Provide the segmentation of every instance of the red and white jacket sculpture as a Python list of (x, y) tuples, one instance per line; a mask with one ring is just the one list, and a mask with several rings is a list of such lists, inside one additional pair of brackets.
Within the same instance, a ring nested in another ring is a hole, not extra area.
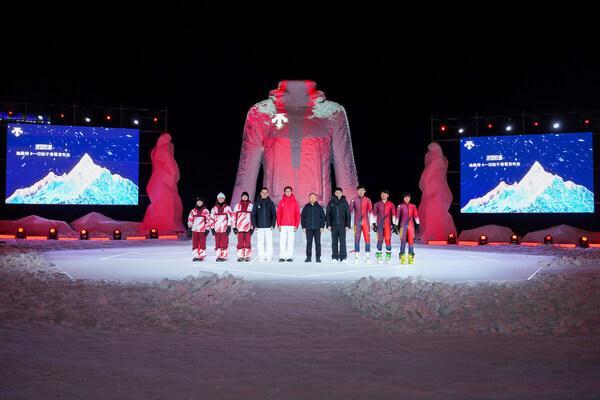
[(250, 108), (245, 122), (238, 170), (232, 198), (239, 198), (242, 192), (247, 191), (254, 199), (257, 177), (262, 163), (263, 169), (263, 185), (269, 188), (271, 197), (277, 204), (282, 197), (285, 186), (292, 186), (298, 198), (306, 200), (311, 192), (317, 193), (320, 202), (327, 203), (331, 195), (331, 164), (333, 164), (337, 186), (341, 187), (345, 193), (353, 193), (358, 182), (349, 127), (345, 110), (341, 105), (325, 99), (324, 93), (316, 89), (316, 83), (312, 81), (281, 81), (277, 89), (270, 92), (270, 97)]

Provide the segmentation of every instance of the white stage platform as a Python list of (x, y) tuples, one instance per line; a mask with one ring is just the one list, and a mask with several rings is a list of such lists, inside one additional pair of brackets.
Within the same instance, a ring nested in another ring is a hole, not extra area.
[[(154, 247), (150, 246), (136, 247), (53, 251), (45, 254), (58, 267), (74, 278), (81, 279), (131, 281), (156, 281), (164, 278), (177, 279), (206, 272), (219, 274), (225, 271), (251, 281), (277, 280), (311, 282), (328, 282), (351, 281), (370, 275), (376, 278), (419, 276), (426, 280), (445, 281), (514, 281), (529, 279), (540, 270), (538, 262), (551, 257), (503, 251), (490, 247), (484, 251), (461, 247), (416, 246), (416, 260), (414, 265), (399, 265), (398, 248), (394, 245), (392, 264), (375, 264), (374, 245), (371, 251), (372, 263), (354, 263), (354, 254), (350, 252), (347, 262), (341, 263), (331, 261), (330, 235), (325, 231), (323, 239), (323, 250), (322, 263), (305, 263), (305, 246), (303, 235), (297, 233), (294, 262), (278, 262), (278, 244), (275, 238), (275, 262), (260, 262), (256, 260), (256, 250), (253, 248), (253, 261), (248, 263), (237, 263), (235, 253), (236, 240), (232, 235), (230, 243), (230, 260), (219, 264), (215, 261), (212, 237), (208, 246), (209, 257), (203, 262), (191, 262), (191, 242), (175, 242)], [(348, 238), (348, 249), (353, 250), (352, 238)]]

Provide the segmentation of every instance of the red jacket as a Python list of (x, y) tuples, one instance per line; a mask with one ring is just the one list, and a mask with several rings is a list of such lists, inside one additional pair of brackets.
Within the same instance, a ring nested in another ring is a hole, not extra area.
[(284, 195), (277, 207), (276, 218), (277, 216), (277, 226), (292, 226), (298, 228), (300, 221), (300, 212), (299, 205), (293, 194), (289, 197)]

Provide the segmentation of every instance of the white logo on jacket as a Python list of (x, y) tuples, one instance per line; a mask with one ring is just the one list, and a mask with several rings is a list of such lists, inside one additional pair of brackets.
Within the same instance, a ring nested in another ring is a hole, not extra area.
[(277, 129), (281, 129), (283, 127), (284, 123), (288, 123), (288, 119), (285, 115), (285, 113), (277, 113), (273, 119), (270, 121), (276, 125)]

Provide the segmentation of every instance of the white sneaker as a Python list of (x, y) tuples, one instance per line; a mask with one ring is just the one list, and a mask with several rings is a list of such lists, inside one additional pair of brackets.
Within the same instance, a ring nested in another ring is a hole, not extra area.
[(355, 253), (355, 262), (357, 265), (360, 261), (360, 253)]
[(369, 264), (371, 263), (370, 253), (366, 253), (365, 255), (366, 259), (366, 263)]

